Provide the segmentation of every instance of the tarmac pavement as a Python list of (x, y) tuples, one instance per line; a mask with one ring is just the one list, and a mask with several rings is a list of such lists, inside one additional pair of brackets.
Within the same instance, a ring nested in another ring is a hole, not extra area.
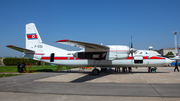
[(112, 69), (106, 72), (102, 72), (97, 76), (91, 75), (91, 70), (90, 69), (79, 72), (79, 69), (73, 69), (72, 72), (59, 72), (37, 73), (31, 73), (23, 75), (17, 76), (12, 77), (0, 78), (0, 101), (24, 101), (37, 100), (50, 101), (48, 100), (57, 101), (59, 100), (64, 101), (69, 101), (86, 100), (88, 101), (93, 100), (98, 101), (102, 100), (109, 101), (113, 100), (139, 101), (143, 100), (152, 101), (176, 101), (174, 100), (180, 101), (180, 72), (173, 72), (174, 67), (159, 67), (156, 73), (148, 73), (146, 68), (137, 68), (139, 69), (133, 68), (133, 73), (115, 73)]

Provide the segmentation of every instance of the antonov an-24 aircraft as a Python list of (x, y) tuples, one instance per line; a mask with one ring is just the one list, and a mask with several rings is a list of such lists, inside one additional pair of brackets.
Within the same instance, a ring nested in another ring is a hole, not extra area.
[(59, 48), (48, 45), (43, 43), (34, 23), (28, 23), (30, 24), (26, 24), (26, 48), (22, 48), (11, 45), (6, 46), (13, 49), (24, 53), (24, 57), (46, 62), (48, 63), (66, 66), (88, 67), (95, 67), (95, 69), (93, 69), (92, 74), (96, 75), (100, 72), (99, 71), (96, 67), (96, 66), (101, 67), (148, 67), (154, 67), (166, 65), (172, 62), (169, 58), (161, 57), (156, 51), (142, 50), (136, 50), (127, 46), (119, 45), (109, 45), (107, 46), (91, 43), (77, 41), (67, 40), (62, 40), (56, 41), (56, 42), (73, 46), (78, 47), (83, 49), (79, 51), (69, 51)]

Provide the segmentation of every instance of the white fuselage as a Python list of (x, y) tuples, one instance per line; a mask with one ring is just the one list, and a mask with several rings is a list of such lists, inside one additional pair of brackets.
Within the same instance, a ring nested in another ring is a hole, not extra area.
[[(80, 59), (72, 56), (78, 51), (61, 51), (61, 52), (50, 50), (52, 51), (46, 52), (38, 52), (34, 54), (26, 54), (25, 57), (32, 58), (36, 60), (43, 61), (49, 63), (66, 66), (73, 66), (84, 67), (91, 66), (89, 67), (94, 67), (95, 65), (101, 67), (152, 67), (163, 66), (166, 64), (172, 63), (171, 62), (168, 58), (160, 57), (158, 53), (154, 51), (144, 50), (137, 50), (137, 52), (133, 54), (133, 57), (130, 56), (132, 55), (128, 55), (126, 58), (122, 59), (118, 58), (118, 55), (121, 56), (127, 52), (129, 48), (122, 46), (124, 48), (122, 49), (115, 48), (120, 46), (120, 45), (118, 46), (107, 46), (111, 49), (108, 53), (110, 58), (116, 57), (112, 60), (103, 60), (85, 59)], [(53, 62), (50, 62), (52, 53), (54, 53), (54, 55)]]

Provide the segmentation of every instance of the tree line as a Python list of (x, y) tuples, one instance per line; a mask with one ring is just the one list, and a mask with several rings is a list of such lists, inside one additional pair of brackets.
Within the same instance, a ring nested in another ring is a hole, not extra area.
[(3, 61), (4, 65), (9, 66), (14, 66), (20, 63), (20, 64), (23, 63), (27, 63), (33, 65), (41, 65), (40, 61), (35, 60), (27, 58), (14, 58), (10, 57), (12, 58), (4, 58)]

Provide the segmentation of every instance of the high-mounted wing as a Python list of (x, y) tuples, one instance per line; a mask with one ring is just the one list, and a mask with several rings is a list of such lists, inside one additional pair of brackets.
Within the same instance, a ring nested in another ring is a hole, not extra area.
[(92, 43), (83, 42), (70, 40), (58, 40), (60, 41), (56, 41), (56, 42), (64, 44), (69, 45), (76, 47), (83, 48), (86, 52), (89, 51), (94, 51), (92, 52), (101, 51), (108, 51), (109, 49), (109, 47), (105, 46)]
[(12, 49), (16, 50), (20, 52), (29, 53), (29, 54), (32, 53), (32, 54), (36, 52), (34, 51), (22, 48), (16, 46), (10, 45), (5, 46), (8, 47)]

